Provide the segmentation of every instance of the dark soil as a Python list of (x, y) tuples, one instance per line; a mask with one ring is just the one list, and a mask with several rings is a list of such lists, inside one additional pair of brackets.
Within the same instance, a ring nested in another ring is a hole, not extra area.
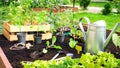
[[(38, 59), (43, 60), (49, 60), (56, 54), (58, 50), (54, 49), (49, 49), (48, 53), (43, 55), (40, 55), (35, 58), (31, 58), (30, 55), (32, 53), (35, 51), (41, 51), (45, 46), (46, 48), (46, 40), (42, 41), (43, 42), (39, 45), (35, 45), (34, 44), (32, 41), (29, 41), (29, 43), (33, 44), (33, 45), (35, 46), (30, 49), (16, 50), (10, 50), (9, 48), (15, 44), (16, 43), (17, 43), (17, 41), (15, 42), (11, 42), (6, 39), (3, 35), (0, 35), (0, 46), (1, 46), (9, 61), (13, 67), (14, 68), (22, 68), (22, 65), (19, 63), (22, 61), (33, 61)], [(62, 46), (63, 49), (62, 49), (64, 53), (59, 55), (57, 58), (61, 57), (66, 55), (66, 53), (72, 53), (74, 54), (73, 58), (80, 58), (81, 54), (84, 53), (82, 51), (80, 55), (79, 53), (78, 55), (76, 50), (69, 47), (69, 44), (68, 46), (70, 36), (66, 36), (65, 41), (62, 43), (55, 43), (58, 45)], [(107, 51), (112, 53), (116, 56), (114, 57), (120, 58), (120, 48), (116, 47), (115, 46), (111, 41), (110, 42), (107, 48)], [(107, 30), (107, 37), (111, 31), (109, 30)], [(84, 46), (84, 43), (79, 42), (80, 45), (83, 46)], [(120, 33), (118, 33), (119, 34), (120, 36)]]
[[(15, 50), (10, 50), (9, 48), (15, 44), (16, 43), (17, 43), (17, 41), (15, 42), (11, 42), (6, 39), (3, 35), (0, 35), (0, 46), (1, 46), (9, 61), (13, 67), (14, 68), (22, 68), (22, 65), (19, 63), (22, 61), (33, 61), (38, 59), (43, 60), (48, 60), (52, 59), (52, 58), (59, 50), (52, 48), (53, 49), (48, 49), (48, 53), (47, 54), (43, 54), (38, 56), (35, 58), (31, 58), (30, 55), (32, 53), (35, 51), (41, 51), (45, 46), (46, 48), (46, 40), (42, 41), (42, 43), (38, 45), (36, 45), (31, 41), (28, 42), (34, 45), (33, 47), (29, 49)], [(77, 54), (77, 51), (75, 49), (71, 49), (68, 45), (69, 41), (69, 37), (66, 37), (64, 42), (62, 43), (56, 43), (56, 45), (60, 45), (63, 49), (62, 49), (64, 53), (59, 55), (57, 58), (62, 57), (66, 55), (66, 53), (73, 53), (74, 55), (73, 59), (74, 58), (79, 58), (81, 54)], [(80, 43), (78, 43), (82, 45), (84, 44)], [(49, 41), (51, 41), (50, 39)]]

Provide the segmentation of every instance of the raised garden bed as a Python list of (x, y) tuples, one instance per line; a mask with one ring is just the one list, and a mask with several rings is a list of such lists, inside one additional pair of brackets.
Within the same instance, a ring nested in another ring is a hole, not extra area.
[[(45, 44), (46, 40), (45, 40), (39, 45), (33, 45), (35, 46), (28, 50), (28, 49), (19, 50), (13, 51), (12, 51), (8, 48), (11, 48), (9, 47), (15, 44), (16, 43), (18, 42), (10, 42), (2, 35), (0, 35), (0, 39), (1, 37), (0, 41), (0, 45), (2, 48), (9, 61), (13, 68), (22, 68), (22, 65), (19, 63), (22, 61), (33, 61), (37, 59), (44, 60), (49, 60), (56, 54), (58, 50), (54, 49), (49, 49), (49, 52), (43, 56), (38, 56), (40, 57), (34, 58), (34, 59), (30, 57), (30, 54), (35, 51), (38, 50), (40, 50), (47, 45)], [(64, 52), (67, 53), (73, 53), (74, 54), (73, 58), (79, 58), (80, 57), (83, 52), (81, 52), (81, 54), (77, 54), (77, 51), (75, 49), (71, 49), (68, 45), (69, 40), (70, 36), (66, 36), (65, 41), (62, 43), (55, 43), (57, 44), (61, 46), (62, 46)], [(111, 42), (110, 42), (108, 47), (107, 50), (109, 52), (110, 52), (116, 56), (114, 57), (120, 58), (120, 48), (115, 47), (115, 45)], [(64, 56), (65, 56), (65, 54), (61, 54), (61, 55), (56, 58), (58, 58)], [(107, 37), (111, 31), (109, 30), (107, 30)], [(79, 42), (80, 45), (83, 46), (84, 46), (84, 43)], [(33, 44), (33, 42), (29, 42), (32, 44)], [(119, 34), (120, 36), (120, 33), (118, 33)]]

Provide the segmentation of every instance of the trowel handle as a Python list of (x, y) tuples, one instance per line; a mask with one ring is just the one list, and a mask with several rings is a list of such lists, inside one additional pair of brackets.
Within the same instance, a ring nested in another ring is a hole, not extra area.
[(58, 52), (51, 60), (54, 60), (59, 54)]
[(90, 20), (86, 17), (84, 17), (79, 19), (79, 25), (84, 37), (84, 40), (86, 40), (86, 33), (83, 27), (82, 23), (82, 19), (84, 18), (87, 22), (88, 23), (88, 27), (89, 29)]

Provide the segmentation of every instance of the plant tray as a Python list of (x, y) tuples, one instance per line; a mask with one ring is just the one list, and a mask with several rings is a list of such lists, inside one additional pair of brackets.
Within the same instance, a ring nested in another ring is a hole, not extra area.
[[(17, 40), (17, 35), (13, 34), (12, 34), (6, 30), (4, 28), (3, 33), (3, 35), (10, 41), (17, 41), (18, 39)], [(51, 39), (52, 37), (52, 33), (51, 32), (47, 32), (43, 34), (42, 35), (42, 40)], [(33, 41), (34, 39), (34, 34), (30, 34), (26, 33), (26, 41)]]
[[(20, 26), (20, 27), (16, 25), (12, 25), (8, 23), (3, 23), (4, 28), (9, 32), (29, 32), (38, 31), (38, 25), (24, 25)], [(39, 25), (39, 28), (40, 26), (39, 31), (44, 31), (42, 30), (46, 31), (50, 31), (50, 24), (43, 24)]]
[(0, 68), (12, 68), (12, 67), (4, 53), (1, 47), (0, 48)]

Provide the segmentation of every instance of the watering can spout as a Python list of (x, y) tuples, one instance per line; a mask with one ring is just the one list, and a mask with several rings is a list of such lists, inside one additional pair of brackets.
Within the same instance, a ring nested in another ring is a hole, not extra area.
[(106, 40), (105, 39), (104, 46), (104, 51), (105, 51), (108, 45), (109, 41), (110, 42), (113, 32), (114, 34), (116, 30), (120, 24), (120, 23), (116, 23), (115, 27), (113, 29)]

